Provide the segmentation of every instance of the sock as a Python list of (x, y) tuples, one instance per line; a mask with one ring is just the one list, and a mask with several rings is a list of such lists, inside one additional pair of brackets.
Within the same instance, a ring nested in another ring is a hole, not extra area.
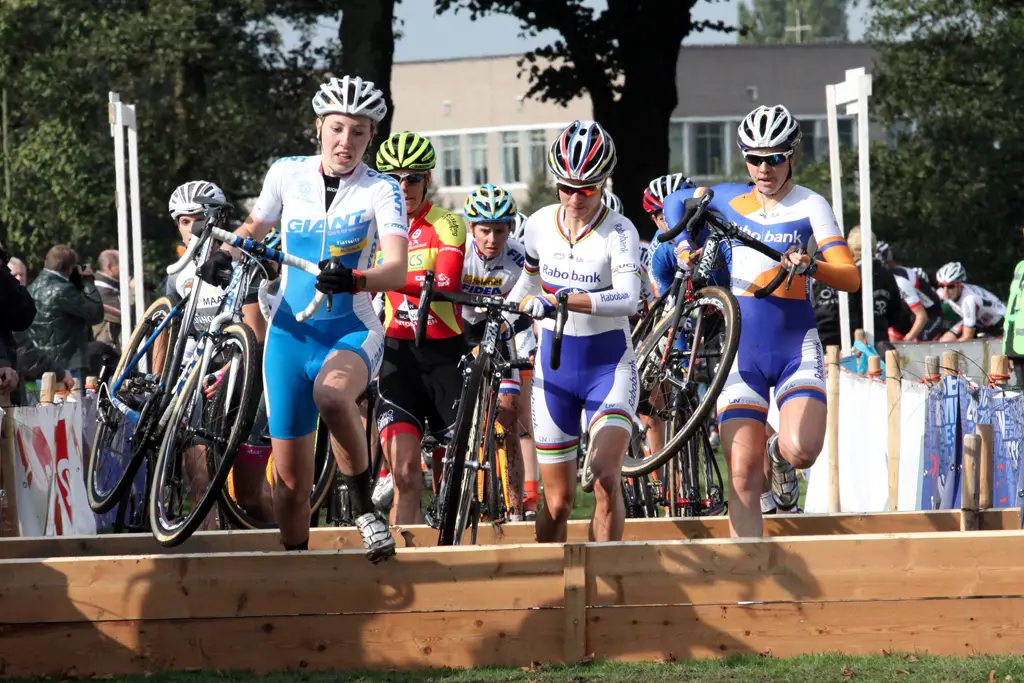
[(290, 545), (286, 543), (283, 544), (285, 551), (303, 551), (308, 550), (309, 541), (308, 537), (306, 540), (298, 544)]
[(771, 492), (761, 493), (760, 504), (762, 514), (770, 513), (777, 509), (777, 504), (773, 494)]
[(342, 479), (348, 489), (353, 517), (357, 518), (362, 515), (371, 512), (375, 510), (372, 500), (372, 491), (370, 485), (370, 479), (371, 479), (369, 467), (361, 473), (356, 475), (347, 475), (342, 473)]
[(539, 500), (539, 482), (535, 480), (526, 480), (524, 483), (524, 501), (535, 501)]

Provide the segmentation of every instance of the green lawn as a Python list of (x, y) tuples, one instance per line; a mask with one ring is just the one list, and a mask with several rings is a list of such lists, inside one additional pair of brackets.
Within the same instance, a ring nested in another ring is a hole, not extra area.
[(983, 683), (991, 681), (1024, 681), (1024, 658), (1011, 656), (997, 657), (947, 658), (895, 653), (863, 657), (854, 657), (837, 654), (805, 656), (791, 659), (779, 659), (754, 655), (730, 657), (726, 659), (648, 664), (595, 663), (571, 667), (545, 666), (513, 668), (488, 668), (461, 670), (432, 670), (377, 672), (321, 672), (269, 674), (264, 676), (234, 672), (167, 674), (110, 679), (115, 682), (162, 683), (329, 683), (530, 683), (589, 683), (593, 681), (612, 683), (646, 683), (668, 681), (683, 683), (822, 683), (850, 681), (864, 683)]

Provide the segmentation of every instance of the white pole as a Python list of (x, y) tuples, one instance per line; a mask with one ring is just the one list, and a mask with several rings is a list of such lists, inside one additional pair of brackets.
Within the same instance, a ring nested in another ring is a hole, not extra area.
[[(839, 144), (836, 89), (834, 85), (826, 85), (826, 92), (828, 147), (830, 168), (833, 212), (842, 235), (846, 236), (843, 213), (841, 168)], [(844, 291), (838, 291), (838, 300), (840, 319), (841, 349), (844, 353), (849, 351), (852, 347), (849, 305), (849, 294)]]
[[(871, 225), (870, 181), (870, 143), (869, 134), (870, 122), (868, 116), (868, 100), (871, 90), (871, 74), (861, 74), (858, 79), (857, 98), (857, 119), (859, 170), (859, 190), (860, 224), (862, 232), (862, 293), (873, 293), (873, 275), (871, 266), (874, 254), (870, 247)], [(862, 296), (862, 307), (864, 319), (864, 328), (868, 343), (873, 345), (875, 340), (873, 295)]]
[(115, 202), (117, 210), (118, 230), (118, 247), (120, 274), (121, 320), (122, 324), (121, 335), (122, 350), (128, 346), (131, 329), (130, 314), (129, 253), (128, 209), (124, 163), (125, 159), (123, 128), (124, 114), (124, 106), (121, 102), (117, 93), (109, 92), (109, 100), (112, 111), (111, 122), (111, 131), (114, 138), (115, 154), (115, 173), (116, 183)]
[(145, 313), (143, 255), (141, 208), (141, 202), (139, 184), (138, 151), (137, 122), (135, 104), (126, 106), (129, 113), (128, 130), (129, 174), (131, 205), (131, 236), (133, 255), (134, 259), (132, 269), (135, 282), (135, 320), (140, 321)]

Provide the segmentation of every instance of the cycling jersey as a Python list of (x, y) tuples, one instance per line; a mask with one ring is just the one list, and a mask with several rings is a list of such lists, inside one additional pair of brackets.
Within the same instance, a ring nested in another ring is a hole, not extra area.
[(640, 265), (641, 287), (637, 313), (641, 313), (655, 302), (657, 295), (652, 283), (651, 270), (654, 246), (646, 241), (640, 241)]
[[(781, 267), (778, 262), (748, 247), (723, 245), (722, 253), (728, 266), (731, 290), (738, 300), (742, 319), (739, 347), (734, 363), (718, 401), (719, 422), (740, 417), (766, 422), (770, 387), (775, 387), (775, 398), (779, 409), (790, 399), (800, 397), (825, 401), (825, 379), (823, 355), (810, 298), (810, 283), (805, 276), (795, 275), (789, 289), (783, 284), (765, 299), (756, 299), (752, 294), (773, 279)], [(773, 248), (783, 252), (791, 245), (807, 245), (813, 238), (823, 259), (817, 263), (816, 279), (836, 289), (854, 292), (859, 286), (859, 276), (850, 251), (841, 234), (831, 208), (823, 197), (797, 184), (770, 210), (763, 209), (755, 189), (748, 185), (726, 184), (713, 187), (715, 194), (709, 207)], [(705, 190), (699, 187), (694, 196), (702, 196)], [(703, 243), (699, 238), (692, 246), (699, 247)]]
[(992, 293), (979, 286), (964, 283), (958, 300), (944, 299), (958, 316), (962, 319), (953, 326), (952, 331), (959, 335), (964, 327), (970, 328), (990, 334), (1001, 334), (1001, 327), (1005, 311), (1005, 304)]
[(551, 464), (574, 460), (580, 436), (581, 410), (585, 415), (590, 433), (609, 425), (632, 430), (638, 395), (638, 381), (628, 319), (636, 311), (640, 290), (639, 235), (629, 219), (603, 205), (572, 243), (564, 223), (562, 206), (555, 204), (534, 213), (524, 224), (526, 261), (523, 274), (508, 297), (515, 302), (530, 293), (556, 293), (562, 290), (590, 295), (592, 314), (568, 312), (558, 370), (552, 370), (550, 353), (555, 321), (549, 317), (540, 322), (540, 334), (532, 395), (536, 446), (540, 462)]
[[(325, 211), (326, 185), (319, 157), (288, 157), (274, 162), (267, 174), (251, 214), (262, 223), (281, 223), (282, 251), (313, 262), (336, 256), (346, 268), (365, 270), (371, 267), (381, 236), (408, 237), (404, 198), (396, 182), (360, 163), (349, 175), (341, 177), (334, 200)], [(308, 322), (299, 323), (294, 317), (314, 299), (316, 278), (302, 270), (285, 267), (276, 292), (268, 296), (270, 315), (264, 357), (264, 384), (271, 437), (289, 440), (315, 431), (318, 413), (312, 394), (313, 382), (327, 357), (339, 350), (353, 351), (365, 361), (370, 381), (377, 375), (383, 353), (383, 329), (373, 309), (370, 292), (333, 295), (331, 312), (324, 303)]]
[[(197, 265), (194, 259), (188, 263), (180, 272), (169, 277), (165, 283), (164, 294), (168, 296), (173, 294), (183, 299), (188, 295), (198, 280), (200, 287), (196, 295), (199, 297), (193, 321), (193, 331), (197, 333), (209, 330), (210, 324), (219, 311), (228, 289), (218, 287), (200, 280), (196, 277)], [(248, 290), (243, 293), (245, 304), (255, 303), (258, 299), (258, 283), (261, 278), (254, 278)], [(237, 273), (238, 264), (234, 265)]]
[[(416, 314), (425, 271), (433, 270), (435, 274), (434, 287), (437, 291), (456, 292), (460, 290), (466, 245), (466, 230), (464, 220), (456, 214), (425, 202), (411, 221), (409, 228), (408, 269), (406, 284), (401, 290), (386, 292), (385, 318), (384, 325), (388, 337), (409, 340), (415, 339)], [(436, 301), (431, 303), (426, 332), (426, 339), (445, 339), (462, 335), (461, 307), (449, 302)]]

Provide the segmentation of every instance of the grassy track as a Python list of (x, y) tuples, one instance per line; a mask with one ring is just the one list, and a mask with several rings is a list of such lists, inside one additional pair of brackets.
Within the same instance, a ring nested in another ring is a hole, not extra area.
[(858, 683), (974, 683), (1013, 681), (1024, 681), (1024, 658), (1010, 656), (998, 657), (946, 658), (897, 654), (855, 657), (836, 654), (807, 656), (790, 659), (778, 659), (754, 655), (730, 657), (725, 659), (657, 664), (597, 663), (572, 667), (501, 668), (378, 672), (331, 672), (283, 673), (261, 676), (237, 672), (170, 674), (110, 679), (114, 683), (335, 683), (480, 683), (647, 683), (655, 682), (692, 683), (823, 683), (851, 681)]

